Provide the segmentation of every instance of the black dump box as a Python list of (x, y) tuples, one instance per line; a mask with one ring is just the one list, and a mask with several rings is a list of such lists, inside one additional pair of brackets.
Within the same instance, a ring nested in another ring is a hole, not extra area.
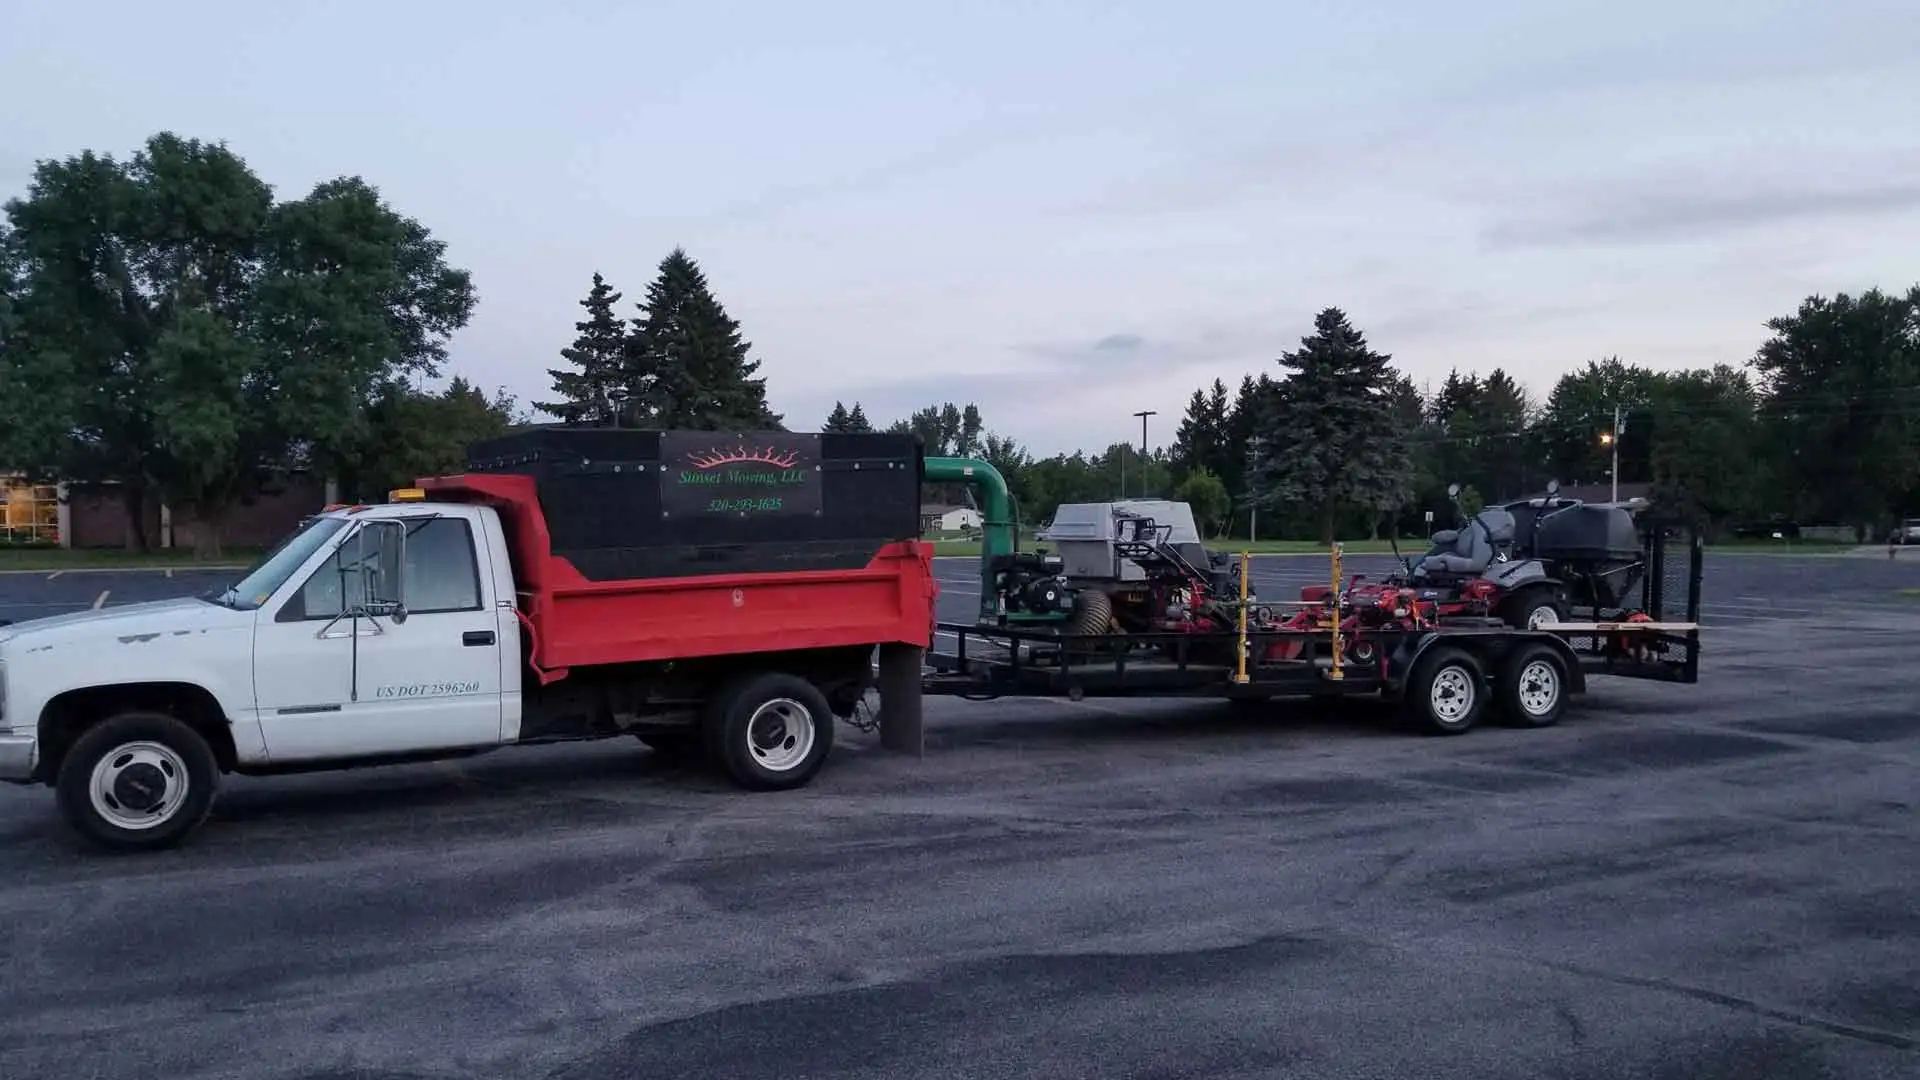
[(884, 543), (920, 536), (921, 445), (914, 436), (870, 433), (706, 432), (539, 426), (469, 446), (470, 471), (534, 476), (554, 551), (595, 581), (864, 567)]
[(1595, 562), (1634, 562), (1642, 557), (1642, 543), (1639, 529), (1631, 513), (1624, 508), (1607, 505), (1554, 505), (1538, 508), (1523, 503), (1508, 505), (1516, 520), (1516, 550), (1544, 559)]

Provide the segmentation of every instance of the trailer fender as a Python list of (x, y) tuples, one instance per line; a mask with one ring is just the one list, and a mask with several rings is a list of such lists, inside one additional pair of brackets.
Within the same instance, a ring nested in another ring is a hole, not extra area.
[(1578, 656), (1563, 637), (1543, 631), (1498, 630), (1490, 632), (1452, 633), (1433, 631), (1403, 641), (1387, 659), (1384, 688), (1386, 696), (1397, 700), (1403, 696), (1408, 678), (1423, 656), (1442, 642), (1465, 649), (1472, 653), (1489, 672), (1497, 671), (1503, 658), (1522, 643), (1542, 643), (1554, 649), (1567, 667), (1570, 694), (1583, 694), (1586, 690), (1585, 674)]

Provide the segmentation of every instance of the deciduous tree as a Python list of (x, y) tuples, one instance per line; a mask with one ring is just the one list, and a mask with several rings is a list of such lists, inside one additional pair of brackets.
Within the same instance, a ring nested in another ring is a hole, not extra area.
[(472, 443), (501, 435), (522, 420), (516, 399), (502, 388), (489, 396), (458, 375), (442, 390), (433, 392), (401, 378), (384, 383), (370, 403), (364, 443), (356, 448), (351, 469), (341, 478), (343, 496), (366, 500), (381, 499), (393, 488), (411, 485), (417, 478), (461, 471), (467, 466), (467, 449)]
[(1808, 297), (1794, 314), (1769, 320), (1771, 334), (1752, 361), (1767, 397), (1760, 411), (1775, 469), (1798, 513), (1827, 521), (1853, 523), (1864, 528), (1888, 517), (1920, 478), (1920, 288), (1900, 297), (1875, 289), (1859, 296)]
[(338, 470), (365, 434), (369, 401), (379, 384), (400, 374), (436, 375), (449, 333), (465, 324), (475, 303), (469, 276), (445, 263), (445, 247), (418, 223), (395, 212), (361, 179), (326, 181), (300, 200), (276, 204), (269, 188), (227, 147), (162, 133), (125, 162), (91, 152), (38, 164), (26, 196), (8, 202), (18, 316), (0, 370), (0, 429), (9, 430), (9, 457), (72, 479), (118, 482), (135, 521), (155, 495), (215, 526), (196, 533), (208, 549), (218, 548), (220, 523), (228, 509), (292, 467)]
[(1651, 460), (1654, 500), (1666, 509), (1710, 528), (1755, 512), (1760, 498), (1761, 470), (1758, 463), (1756, 395), (1745, 371), (1721, 364), (1709, 370), (1685, 371), (1664, 375), (1651, 410)]
[(1231, 509), (1231, 500), (1223, 482), (1210, 471), (1203, 468), (1189, 473), (1178, 485), (1172, 496), (1174, 500), (1187, 503), (1203, 536), (1218, 534), (1224, 527)]

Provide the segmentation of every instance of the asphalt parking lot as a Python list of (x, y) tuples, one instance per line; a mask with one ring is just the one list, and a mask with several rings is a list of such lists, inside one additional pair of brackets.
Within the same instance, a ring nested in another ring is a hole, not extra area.
[[(1369, 711), (1281, 707), (1261, 716), (1181, 703), (930, 701), (930, 752), (920, 761), (880, 753), (873, 736), (844, 730), (829, 769), (804, 792), (751, 796), (622, 744), (518, 750), (455, 763), (233, 782), (193, 846), (150, 858), (92, 858), (60, 839), (47, 791), (0, 788), (0, 1076), (343, 1077), (1413, 1077), (1860, 1078), (1920, 1076), (1920, 608), (1920, 560), (1709, 556), (1702, 684), (1691, 687), (1601, 681), (1560, 727), (1541, 732), (1486, 728), (1453, 740), (1406, 735)], [(195, 592), (217, 583), (204, 575), (69, 574), (0, 576), (0, 618), (17, 619)], [(1324, 576), (1320, 559), (1259, 558), (1255, 584), (1277, 597)], [(943, 616), (964, 619), (979, 589), (967, 560), (942, 560)]]

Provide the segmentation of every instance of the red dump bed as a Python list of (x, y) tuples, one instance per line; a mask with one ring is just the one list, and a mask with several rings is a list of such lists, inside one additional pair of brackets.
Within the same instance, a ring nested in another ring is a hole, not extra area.
[(532, 664), (545, 682), (560, 678), (572, 667), (772, 651), (891, 643), (930, 645), (937, 585), (931, 569), (931, 546), (914, 539), (887, 543), (864, 568), (703, 575), (591, 582), (568, 560), (554, 553), (532, 476), (473, 473), (420, 480), (432, 500), (491, 505), (501, 516), (510, 548), (520, 609), (532, 641)]

